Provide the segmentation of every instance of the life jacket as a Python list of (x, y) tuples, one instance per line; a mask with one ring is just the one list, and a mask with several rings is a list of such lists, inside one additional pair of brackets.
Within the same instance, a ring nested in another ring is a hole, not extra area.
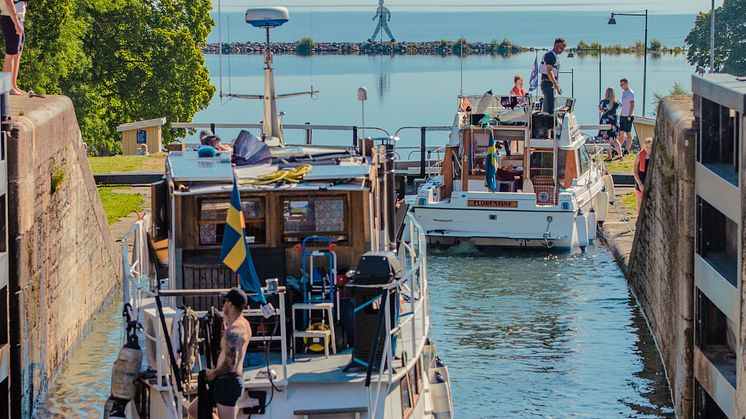
[[(559, 60), (557, 55), (555, 51), (551, 49), (548, 53), (554, 54), (556, 59), (556, 61), (555, 59), (556, 64), (552, 66), (552, 72), (556, 80), (558, 78), (559, 74)], [(544, 60), (544, 56), (543, 56), (539, 69), (540, 74), (549, 76), (548, 75), (547, 70), (547, 65)]]

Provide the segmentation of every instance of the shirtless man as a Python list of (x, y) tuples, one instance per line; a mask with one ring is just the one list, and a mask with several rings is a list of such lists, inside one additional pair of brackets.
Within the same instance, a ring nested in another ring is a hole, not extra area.
[[(225, 329), (221, 342), (221, 351), (215, 369), (206, 369), (206, 376), (208, 380), (213, 401), (217, 407), (218, 417), (222, 419), (235, 419), (237, 412), (236, 403), (243, 391), (243, 362), (251, 334), (251, 329), (247, 320), (243, 317), (242, 313), (248, 303), (248, 299), (245, 293), (239, 288), (233, 288), (224, 295), (223, 318)], [(195, 398), (188, 408), (189, 418), (198, 418), (198, 398)]]

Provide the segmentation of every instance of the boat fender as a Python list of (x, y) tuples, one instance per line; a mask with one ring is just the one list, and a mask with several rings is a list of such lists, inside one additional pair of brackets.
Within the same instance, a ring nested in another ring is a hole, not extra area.
[(578, 245), (583, 251), (588, 244), (588, 231), (586, 217), (580, 209), (576, 215), (575, 222), (575, 226)]
[(121, 349), (113, 367), (111, 385), (111, 396), (117, 399), (124, 400), (130, 400), (135, 397), (136, 389), (135, 381), (139, 375), (143, 355), (138, 342), (137, 335), (133, 332), (129, 337), (127, 342)]
[(439, 372), (436, 372), (434, 376), (433, 383), (445, 383), (445, 380)]
[(444, 362), (437, 356), (436, 355), (435, 362), (435, 366), (439, 368), (441, 368), (445, 366)]
[(586, 217), (587, 225), (587, 231), (589, 243), (593, 241), (596, 237), (596, 233), (597, 221), (596, 212), (591, 207)]
[(609, 200), (607, 192), (602, 191), (597, 194), (596, 199), (595, 207), (597, 211), (596, 212), (596, 216), (597, 222), (602, 223), (606, 220), (608, 213)]
[(611, 175), (607, 173), (603, 176), (604, 188), (607, 193), (608, 197), (608, 202), (613, 205), (615, 201), (615, 191), (613, 179)]

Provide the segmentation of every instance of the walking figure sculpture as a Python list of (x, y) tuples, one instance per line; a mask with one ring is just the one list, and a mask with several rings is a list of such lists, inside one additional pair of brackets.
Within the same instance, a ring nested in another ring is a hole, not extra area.
[(372, 20), (380, 19), (374, 33), (368, 40), (368, 42), (373, 42), (381, 30), (382, 29), (387, 33), (390, 38), (390, 42), (396, 42), (388, 26), (387, 22), (391, 20), (391, 14), (388, 8), (384, 7), (383, 4), (384, 0), (379, 0), (379, 5), (376, 14)]

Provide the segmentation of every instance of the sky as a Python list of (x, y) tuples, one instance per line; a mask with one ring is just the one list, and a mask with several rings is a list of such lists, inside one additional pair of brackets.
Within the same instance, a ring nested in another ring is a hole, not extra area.
[[(636, 11), (648, 8), (650, 13), (691, 14), (710, 9), (711, 0), (620, 0), (610, 3), (604, 0), (413, 0), (385, 0), (385, 6), (393, 11), (408, 12), (425, 11), (429, 12), (468, 11), (536, 11), (540, 10), (579, 11), (609, 11), (612, 7), (614, 11)], [(211, 0), (216, 8), (220, 1), (223, 11), (243, 11), (248, 7), (277, 6), (285, 6), (294, 11), (311, 11), (315, 12), (332, 11), (366, 11), (376, 9), (377, 0)], [(723, 0), (716, 0), (716, 7), (722, 5)]]

